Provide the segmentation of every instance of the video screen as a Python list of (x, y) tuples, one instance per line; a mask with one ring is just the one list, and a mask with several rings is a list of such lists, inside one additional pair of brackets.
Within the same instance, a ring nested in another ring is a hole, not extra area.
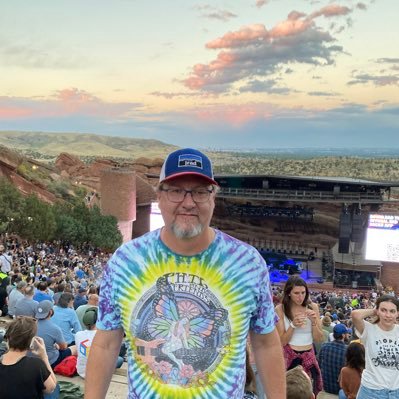
[(366, 243), (366, 259), (371, 260), (375, 260), (391, 262), (399, 262), (399, 215), (374, 214), (370, 214), (367, 230)]
[(153, 202), (151, 205), (150, 222), (150, 231), (151, 231), (155, 230), (164, 226), (164, 222), (157, 202)]

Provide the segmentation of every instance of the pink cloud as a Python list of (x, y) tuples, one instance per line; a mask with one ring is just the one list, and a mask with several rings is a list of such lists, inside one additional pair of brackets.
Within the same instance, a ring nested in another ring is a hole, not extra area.
[(267, 4), (268, 1), (266, 0), (256, 0), (256, 4), (255, 2), (256, 7), (260, 8)]
[(224, 35), (220, 38), (214, 40), (206, 44), (206, 48), (211, 49), (231, 48), (243, 46), (256, 40), (266, 39), (270, 35), (263, 24), (252, 24), (254, 25), (245, 26), (237, 31), (233, 32), (229, 32)]
[(27, 109), (23, 108), (19, 108), (10, 106), (10, 107), (5, 106), (7, 107), (0, 106), (0, 119), (11, 119), (27, 117), (32, 116), (33, 113), (32, 110)]
[(332, 4), (327, 6), (326, 6), (315, 12), (310, 15), (309, 18), (313, 19), (319, 17), (319, 16), (323, 16), (326, 18), (339, 16), (343, 16), (347, 15), (353, 11), (349, 8), (345, 6), (341, 6), (336, 4)]

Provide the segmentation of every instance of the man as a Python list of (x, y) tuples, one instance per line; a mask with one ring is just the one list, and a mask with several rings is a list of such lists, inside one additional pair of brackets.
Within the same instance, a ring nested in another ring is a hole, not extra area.
[(83, 316), (88, 308), (97, 307), (98, 309), (98, 304), (99, 298), (97, 294), (90, 294), (88, 297), (88, 303), (80, 306), (76, 309), (76, 313), (77, 315), (82, 328), (84, 330), (85, 326), (83, 322)]
[(303, 370), (302, 366), (298, 366), (286, 372), (287, 395), (286, 398), (289, 399), (314, 399), (314, 395), (311, 381), (307, 373)]
[(15, 287), (16, 288), (13, 288), (9, 294), (8, 304), (9, 316), (14, 318), (15, 314), (15, 308), (17, 303), (20, 299), (24, 298), (24, 290), (27, 285), (28, 284), (24, 281), (18, 281), (18, 282)]
[(47, 287), (48, 288), (47, 282), (41, 280), (37, 286), (37, 290), (33, 298), (35, 301), (40, 302), (46, 300), (53, 302), (52, 298), (49, 294), (48, 291)]
[(319, 363), (322, 375), (324, 391), (328, 393), (338, 395), (340, 388), (338, 381), (338, 379), (341, 369), (345, 364), (345, 358), (347, 346), (344, 341), (347, 339), (349, 332), (344, 324), (338, 324), (334, 326), (333, 333), (334, 341), (325, 343), (321, 347), (319, 355)]
[[(83, 378), (85, 378), (86, 371), (87, 361), (92, 343), (94, 337), (97, 331), (96, 323), (98, 316), (98, 307), (87, 307), (82, 319), (84, 326), (87, 329), (77, 332), (75, 338), (76, 342), (77, 354), (77, 371), (79, 375)], [(123, 363), (123, 357), (118, 357), (116, 368), (120, 368)]]
[(54, 314), (52, 301), (45, 300), (38, 303), (38, 305), (35, 317), (38, 321), (38, 326), (37, 335), (43, 339), (45, 344), (46, 350), (50, 365), (53, 368), (65, 358), (72, 355), (76, 356), (76, 347), (74, 346), (68, 347), (63, 336), (61, 328), (51, 321), (51, 318)]
[(26, 316), (35, 317), (36, 312), (37, 310), (38, 302), (33, 300), (34, 292), (34, 286), (29, 285), (25, 287), (24, 292), (24, 297), (19, 300), (18, 301), (15, 306), (15, 316)]
[(73, 306), (75, 310), (80, 306), (88, 303), (87, 296), (87, 289), (81, 286), (80, 286), (78, 290), (78, 292), (75, 296)]
[(129, 398), (152, 399), (184, 397), (200, 398), (242, 398), (245, 384), (246, 339), (249, 331), (258, 374), (269, 399), (285, 399), (285, 369), (281, 346), (275, 326), (275, 316), (267, 268), (263, 259), (254, 248), (210, 227), (218, 184), (214, 180), (210, 159), (195, 149), (182, 149), (169, 154), (162, 168), (157, 193), (159, 206), (165, 223), (164, 227), (125, 244), (117, 250), (105, 268), (100, 293), (98, 329), (91, 348), (86, 377), (86, 399), (100, 399), (105, 398), (124, 333), (128, 346), (128, 366)]
[(12, 264), (12, 256), (8, 253), (5, 250), (5, 249), (4, 245), (0, 245), (0, 271), (5, 274), (7, 275), (11, 270)]

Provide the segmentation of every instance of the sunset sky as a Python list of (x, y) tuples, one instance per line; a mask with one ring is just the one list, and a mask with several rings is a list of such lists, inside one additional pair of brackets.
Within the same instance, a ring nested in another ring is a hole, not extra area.
[(176, 145), (220, 149), (308, 147), (399, 147), (399, 0), (330, 1), (326, 0), (214, 0), (207, 2), (186, 0), (160, 1), (125, 0), (44, 0), (28, 1), (14, 0), (2, 3), (0, 17), (0, 130), (15, 130), (89, 133), (157, 139)]

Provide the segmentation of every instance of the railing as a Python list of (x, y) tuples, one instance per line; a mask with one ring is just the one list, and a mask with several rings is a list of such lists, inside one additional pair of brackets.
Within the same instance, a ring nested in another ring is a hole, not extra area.
[(335, 194), (332, 192), (299, 190), (280, 190), (260, 189), (226, 188), (221, 188), (218, 194), (219, 197), (226, 198), (237, 198), (258, 199), (260, 200), (265, 199), (277, 201), (286, 201), (291, 199), (296, 201), (307, 202), (321, 202), (325, 201), (332, 202), (347, 202), (370, 203), (381, 203), (389, 201), (395, 201), (384, 197), (384, 195), (380, 193), (374, 193), (366, 192), (362, 193), (354, 192), (346, 192)]

